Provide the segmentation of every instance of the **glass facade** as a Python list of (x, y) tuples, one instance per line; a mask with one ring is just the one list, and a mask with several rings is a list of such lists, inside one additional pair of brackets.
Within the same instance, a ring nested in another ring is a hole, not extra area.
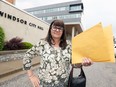
[(52, 8), (40, 10), (39, 10), (28, 12), (34, 15), (36, 14), (49, 13), (56, 12), (65, 11), (67, 11), (65, 10), (70, 11), (68, 10), (73, 11), (77, 10), (76, 11), (78, 10), (82, 10), (81, 7), (81, 5), (78, 5), (74, 6), (70, 6), (70, 9), (69, 6), (60, 7), (56, 8)]
[(43, 17), (39, 18), (43, 20), (47, 20), (60, 19), (65, 19), (76, 18), (80, 18), (81, 16), (81, 14), (71, 14), (67, 15), (61, 15), (55, 16)]
[(66, 25), (66, 32), (68, 39), (72, 39), (70, 38), (76, 34), (78, 34), (82, 32), (82, 29), (80, 23), (81, 25), (81, 20), (83, 9), (83, 2), (82, 4), (81, 0), (75, 0), (77, 1), (73, 1), (62, 3), (49, 5), (37, 7), (35, 8), (27, 9), (27, 11), (33, 15), (34, 15), (40, 19), (49, 23), (51, 23), (53, 20), (58, 19), (62, 19)]
[(72, 22), (70, 21), (74, 22), (78, 22), (76, 21), (80, 22), (82, 13), (83, 11), (83, 3), (80, 2), (80, 3), (76, 1), (72, 1), (72, 2), (57, 4), (45, 6), (42, 6), (30, 9), (27, 9), (29, 13), (32, 13), (30, 14), (34, 15), (40, 19), (45, 21), (49, 23), (51, 23), (49, 22), (55, 19), (62, 19), (67, 22)]

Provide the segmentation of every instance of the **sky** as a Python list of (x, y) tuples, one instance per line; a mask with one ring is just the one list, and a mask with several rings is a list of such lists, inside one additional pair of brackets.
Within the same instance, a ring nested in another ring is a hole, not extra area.
[[(115, 11), (116, 5), (115, 6), (116, 0), (82, 0), (82, 1), (84, 5), (84, 10), (82, 18), (82, 25), (84, 29), (85, 30), (99, 23), (100, 22), (102, 23), (103, 27), (107, 26), (111, 24), (112, 25), (113, 33), (113, 34), (115, 37), (116, 39), (116, 9)], [(75, 1), (73, 0), (16, 0), (16, 4), (15, 2), (16, 7), (20, 8), (21, 9), (31, 8), (33, 7), (47, 5), (59, 3), (71, 1)]]

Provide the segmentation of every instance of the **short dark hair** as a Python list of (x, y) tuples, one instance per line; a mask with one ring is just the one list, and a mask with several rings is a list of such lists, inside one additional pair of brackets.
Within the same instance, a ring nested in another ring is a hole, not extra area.
[(61, 20), (55, 20), (51, 22), (48, 32), (46, 39), (46, 41), (50, 44), (48, 45), (53, 45), (52, 41), (50, 40), (53, 40), (54, 41), (51, 34), (52, 25), (63, 27), (63, 31), (62, 35), (60, 39), (60, 43), (59, 46), (64, 50), (65, 49), (67, 45), (66, 38), (66, 32), (64, 22)]

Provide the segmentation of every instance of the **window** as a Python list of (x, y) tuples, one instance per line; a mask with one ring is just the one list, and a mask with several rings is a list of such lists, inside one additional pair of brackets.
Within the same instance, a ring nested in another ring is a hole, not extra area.
[(30, 14), (34, 14), (34, 12), (29, 12)]
[(82, 12), (83, 10), (83, 4), (81, 3), (79, 4), (74, 4), (70, 5), (69, 10), (69, 12)]
[(60, 11), (63, 11), (67, 8), (64, 7), (59, 8)]
[(71, 6), (70, 9), (70, 11), (76, 11), (81, 10), (81, 6)]
[(52, 20), (52, 17), (47, 17), (47, 20)]
[(69, 7), (68, 6), (64, 7), (52, 8), (40, 10), (34, 11), (32, 12), (28, 12), (32, 14), (36, 14), (49, 13), (62, 11), (69, 10)]
[(77, 18), (81, 17), (81, 14), (68, 14), (70, 15), (65, 15), (53, 16), (45, 17), (39, 19), (45, 20), (49, 20), (58, 19), (68, 19), (73, 18)]

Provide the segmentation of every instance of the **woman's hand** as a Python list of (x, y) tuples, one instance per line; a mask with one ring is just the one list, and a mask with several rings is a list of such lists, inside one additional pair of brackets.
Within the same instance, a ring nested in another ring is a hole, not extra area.
[(40, 84), (39, 78), (37, 76), (33, 75), (31, 76), (29, 76), (29, 78), (31, 81), (33, 85), (33, 87), (40, 87), (39, 82)]
[(93, 64), (92, 60), (89, 58), (83, 58), (83, 60), (82, 65), (85, 66), (89, 66)]
[(33, 87), (40, 87), (39, 83), (40, 84), (39, 78), (36, 76), (34, 74), (32, 70), (27, 70), (27, 74), (33, 85)]
[(89, 66), (93, 64), (92, 60), (89, 58), (83, 58), (83, 59), (82, 63), (74, 64), (71, 65), (75, 68), (81, 68), (83, 66)]

